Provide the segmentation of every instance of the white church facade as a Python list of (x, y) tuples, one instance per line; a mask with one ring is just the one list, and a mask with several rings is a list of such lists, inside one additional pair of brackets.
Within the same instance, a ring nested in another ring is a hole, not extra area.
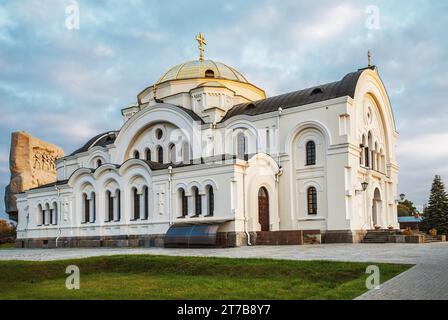
[(398, 167), (395, 156), (397, 134), (390, 102), (384, 85), (375, 67), (371, 66), (349, 73), (338, 81), (268, 98), (263, 90), (249, 82), (239, 71), (222, 63), (204, 59), (201, 51), (201, 59), (180, 64), (170, 69), (155, 83), (138, 94), (137, 103), (122, 110), (123, 125), (119, 130), (107, 132), (94, 137), (78, 150), (56, 162), (58, 182), (17, 194), (18, 215), (18, 246), (125, 246), (179, 244), (235, 246), (261, 244), (303, 243), (303, 236), (309, 235), (321, 242), (359, 242), (368, 230), (376, 228), (398, 228), (396, 209)]

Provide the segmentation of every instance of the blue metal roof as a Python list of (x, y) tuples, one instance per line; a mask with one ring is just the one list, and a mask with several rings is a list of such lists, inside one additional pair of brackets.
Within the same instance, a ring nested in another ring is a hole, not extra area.
[(404, 222), (402, 223), (409, 222), (422, 222), (423, 220), (423, 218), (421, 217), (417, 218), (413, 216), (404, 216), (402, 217), (398, 217), (398, 221), (399, 223)]

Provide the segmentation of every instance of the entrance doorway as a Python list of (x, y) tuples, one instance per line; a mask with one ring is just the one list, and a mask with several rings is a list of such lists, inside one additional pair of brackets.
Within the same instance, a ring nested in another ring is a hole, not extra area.
[(259, 190), (258, 195), (258, 210), (259, 222), (261, 226), (261, 231), (269, 231), (270, 227), (269, 210), (269, 198), (267, 189), (265, 187), (261, 187)]
[(376, 188), (374, 194), (372, 206), (372, 214), (373, 226), (378, 225), (379, 225), (379, 218), (381, 215), (381, 204), (382, 204), (381, 200), (381, 196), (380, 192), (378, 188)]

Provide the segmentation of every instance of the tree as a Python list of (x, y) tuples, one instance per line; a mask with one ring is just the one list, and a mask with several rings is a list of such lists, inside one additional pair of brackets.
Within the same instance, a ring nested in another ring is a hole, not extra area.
[(0, 220), (0, 244), (6, 242), (12, 242), (15, 240), (16, 236), (16, 229), (14, 226), (3, 220)]
[(405, 199), (403, 202), (399, 203), (397, 207), (398, 215), (399, 217), (406, 216), (413, 216), (418, 213), (417, 210), (412, 201)]
[(432, 184), (430, 196), (428, 204), (424, 212), (423, 228), (427, 231), (430, 229), (435, 228), (439, 234), (448, 234), (448, 198), (443, 181), (439, 175), (436, 175), (434, 179)]

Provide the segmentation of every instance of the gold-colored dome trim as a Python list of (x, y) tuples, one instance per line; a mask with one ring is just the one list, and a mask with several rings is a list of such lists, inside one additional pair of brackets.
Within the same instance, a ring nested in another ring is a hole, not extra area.
[(242, 82), (249, 83), (246, 77), (234, 68), (226, 64), (220, 62), (216, 62), (212, 60), (199, 61), (195, 60), (182, 63), (172, 67), (160, 77), (156, 84), (159, 84), (166, 81), (186, 79), (197, 78), (201, 78), (205, 77), (205, 71), (209, 69), (213, 70), (215, 74), (214, 78), (219, 79), (224, 79)]

